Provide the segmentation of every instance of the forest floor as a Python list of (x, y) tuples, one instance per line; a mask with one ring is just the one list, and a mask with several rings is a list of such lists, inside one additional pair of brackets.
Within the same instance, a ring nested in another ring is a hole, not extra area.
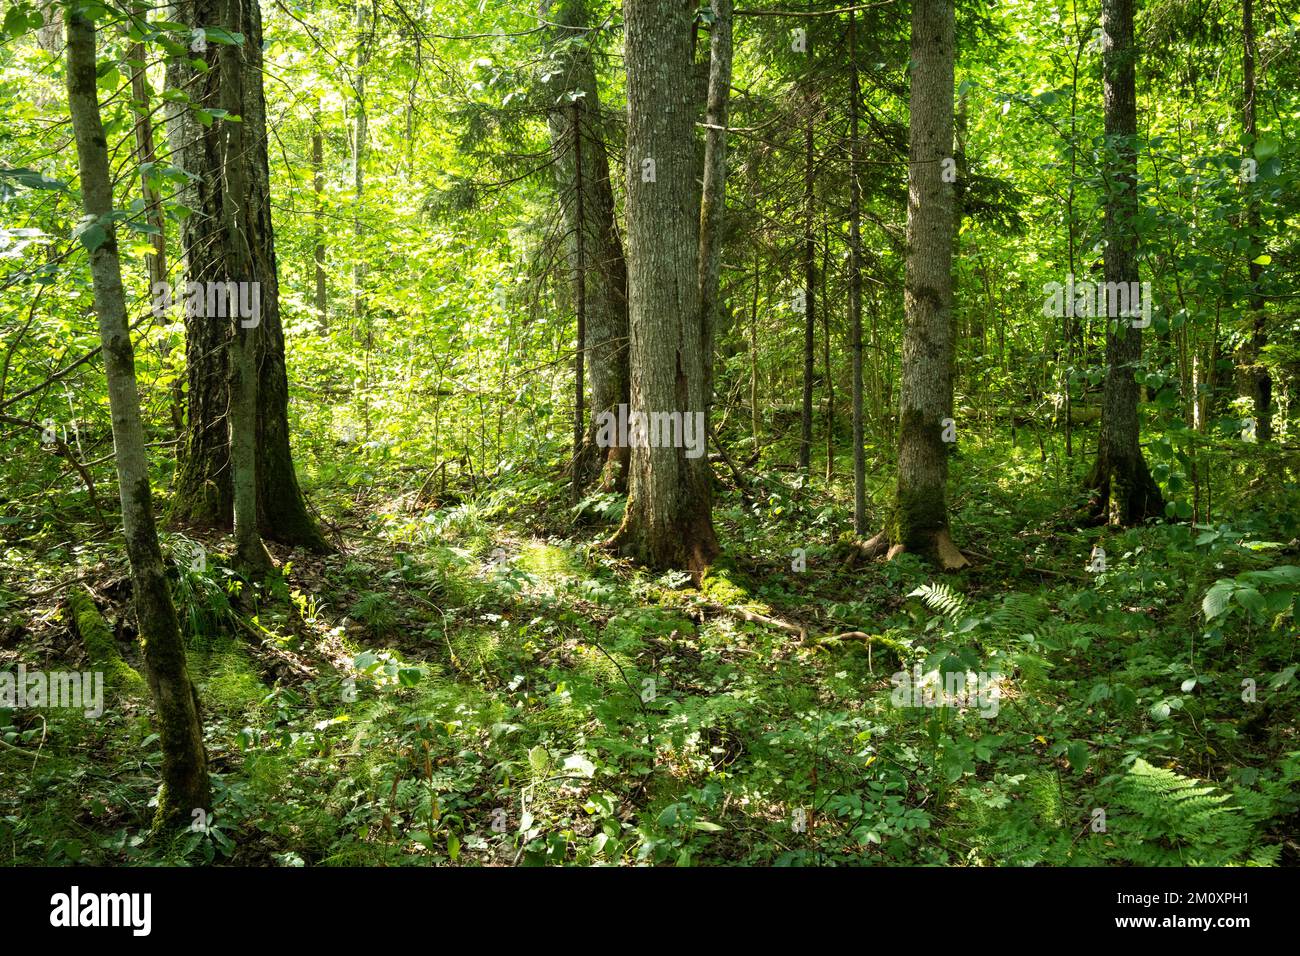
[[(909, 554), (888, 563), (855, 562), (843, 540), (846, 482), (805, 490), (790, 472), (754, 476), (745, 496), (723, 489), (714, 514), (726, 555), (699, 590), (683, 574), (648, 575), (598, 549), (621, 505), (610, 495), (587, 500), (577, 530), (561, 484), (519, 476), (471, 499), (423, 500), (411, 488), (313, 487), (310, 493), (339, 549), (323, 557), (271, 546), (281, 573), (267, 585), (249, 586), (225, 566), (229, 540), (205, 538), (206, 568), (175, 561), (175, 591), (201, 699), (215, 792), (212, 813), (174, 841), (149, 836), (161, 755), (146, 688), (127, 667), (112, 670), (102, 717), (66, 710), (0, 710), (0, 857), (5, 863), (466, 864), (861, 864), (1300, 863), (1300, 741), (1293, 576), (1269, 570), (1295, 563), (1294, 519), (1261, 503), (1272, 491), (1243, 474), (1242, 519), (1230, 526), (1157, 525), (1130, 531), (1073, 527), (1077, 476), (1044, 474), (1037, 450), (997, 446), (954, 460), (954, 532), (974, 564), (960, 575), (938, 575)], [(69, 593), (87, 588), (109, 623), (126, 666), (140, 666), (119, 539), (65, 518), (5, 527), (0, 596), (0, 668), (91, 669), (67, 603)], [(900, 680), (933, 671), (971, 675), (965, 696), (899, 698)], [(1225, 608), (1205, 596), (1223, 578), (1261, 598), (1224, 596)], [(185, 555), (195, 539), (167, 533), (168, 553)], [(1099, 543), (1109, 558), (1105, 572), (1086, 569)]]

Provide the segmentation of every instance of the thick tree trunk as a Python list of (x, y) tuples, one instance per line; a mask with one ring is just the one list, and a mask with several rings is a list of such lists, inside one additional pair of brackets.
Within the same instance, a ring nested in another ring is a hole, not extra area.
[[(261, 535), (272, 540), (324, 552), (329, 547), (306, 507), (293, 467), (288, 428), (288, 388), (283, 335), (279, 311), (278, 280), (270, 206), (269, 170), (261, 63), (262, 26), (257, 0), (242, 0), (248, 31), (244, 45), (243, 125), (248, 241), (254, 277), (260, 288), (257, 425), (258, 516)], [(228, 433), (230, 328), (224, 322), (187, 314), (188, 416), (184, 458), (177, 480), (171, 519), (185, 524), (231, 528), (234, 494)], [(173, 118), (173, 152), (183, 167), (197, 178), (187, 186), (181, 200), (196, 212), (182, 221), (181, 234), (188, 282), (226, 281), (232, 277), (229, 246), (223, 226), (224, 179), (220, 122), (204, 128), (188, 109)], [(224, 108), (217, 68), (199, 75), (176, 57), (169, 67), (169, 86), (188, 89), (197, 107)], [(218, 22), (219, 0), (179, 0), (175, 18), (193, 28)], [(215, 63), (213, 43), (205, 56)]]
[[(260, 579), (273, 567), (258, 531), (257, 500), (257, 414), (259, 386), (256, 363), (261, 322), (259, 297), (248, 299), (241, 293), (239, 300), (259, 303), (252, 316), (245, 316), (233, 301), (226, 313), (231, 316), (229, 429), (232, 467), (235, 556), (236, 567), (249, 578)], [(245, 174), (249, 165), (242, 161), (249, 147), (245, 122), (220, 119), (219, 124), (225, 187), (222, 193), (223, 221), (230, 278), (240, 285), (254, 286), (266, 268), (259, 269), (254, 260), (254, 236), (262, 226), (250, 201), (256, 197)], [(228, 114), (238, 115), (246, 102), (243, 85), (251, 74), (246, 62), (252, 52), (247, 44), (222, 47), (218, 53), (223, 107)], [(231, 34), (250, 35), (245, 0), (224, 0), (221, 23)]]
[[(571, 44), (550, 84), (551, 109), (548, 115), (557, 187), (560, 192), (572, 269), (583, 281), (585, 368), (589, 381), (589, 424), (582, 459), (585, 485), (603, 468), (602, 483), (606, 489), (624, 490), (630, 449), (616, 441), (602, 449), (595, 443), (599, 417), (629, 403), (630, 387), (627, 298), (627, 266), (616, 220), (614, 197), (605, 147), (594, 63), (589, 46)], [(557, 41), (584, 35), (591, 22), (584, 0), (541, 0), (540, 15), (553, 24)], [(583, 268), (577, 265), (578, 237), (582, 237)]]
[[(624, 520), (610, 544), (649, 567), (688, 569), (699, 579), (718, 551), (711, 515), (711, 476), (704, 441), (707, 408), (706, 331), (702, 326), (699, 247), (700, 209), (695, 204), (695, 91), (692, 76), (692, 26), (694, 7), (676, 0), (626, 0), (625, 13), (628, 114), (628, 189), (627, 202), (632, 411), (648, 416), (677, 414), (680, 429), (656, 428), (632, 449), (629, 498)], [(684, 444), (688, 427), (695, 448), (672, 447)]]
[(155, 526), (132, 348), (114, 226), (107, 218), (112, 211), (113, 199), (106, 140), (97, 103), (95, 25), (71, 5), (67, 11), (67, 82), (78, 157), (85, 214), (99, 218), (102, 240), (90, 253), (93, 286), (108, 387), (126, 548), (131, 569), (137, 617), (150, 689), (155, 702), (163, 751), (162, 784), (155, 824), (166, 827), (189, 822), (193, 809), (210, 810), (209, 783), (197, 695), (188, 674), (184, 646), (168, 583)]
[(899, 471), (893, 510), (886, 532), (894, 554), (907, 551), (925, 554), (949, 570), (968, 564), (951, 540), (946, 499), (949, 441), (956, 434), (952, 417), (955, 355), (953, 254), (955, 213), (955, 184), (945, 172), (953, 165), (955, 36), (953, 0), (916, 0), (912, 9), (909, 188), (905, 298), (905, 326), (902, 350), (900, 394)]
[[(1138, 386), (1133, 370), (1141, 357), (1141, 331), (1127, 315), (1112, 315), (1107, 318), (1107, 365), (1097, 457), (1085, 486), (1094, 491), (1093, 515), (1127, 527), (1164, 514), (1162, 494), (1150, 475), (1139, 445)], [(1107, 164), (1106, 179), (1104, 277), (1106, 283), (1136, 283), (1138, 279), (1136, 218), (1138, 210), (1136, 158), (1136, 111), (1135, 68), (1137, 53), (1133, 40), (1134, 0), (1102, 0), (1103, 83)]]

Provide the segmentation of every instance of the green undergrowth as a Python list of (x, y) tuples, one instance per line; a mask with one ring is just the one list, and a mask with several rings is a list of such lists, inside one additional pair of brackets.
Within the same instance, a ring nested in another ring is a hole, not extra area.
[[(182, 862), (287, 865), (679, 865), (718, 864), (809, 865), (1269, 865), (1294, 862), (1300, 778), (1295, 649), (1297, 583), (1287, 521), (1229, 515), (1212, 526), (1160, 525), (1126, 531), (1063, 528), (1044, 517), (1073, 503), (1072, 483), (1045, 506), (1041, 531), (1016, 521), (1032, 462), (993, 481), (971, 452), (955, 471), (956, 539), (973, 550), (970, 570), (941, 578), (910, 554), (888, 564), (847, 561), (826, 502), (784, 477), (768, 478), (749, 503), (724, 493), (716, 517), (727, 552), (696, 591), (685, 576), (635, 570), (597, 547), (607, 528), (596, 523), (576, 538), (522, 519), (516, 496), (499, 493), (425, 510), (368, 508), (364, 538), (330, 557), (288, 556), (281, 581), (253, 588), (226, 570), (219, 541), (205, 570), (177, 569), (174, 586), (202, 704), (215, 793), (210, 825), (166, 840), (147, 838), (161, 755), (143, 688), (121, 688), (102, 718), (0, 710), (0, 847), (12, 863)], [(903, 692), (916, 674), (966, 681), (967, 694), (938, 707)], [(818, 637), (859, 636), (817, 643), (731, 612), (739, 608), (799, 625)], [(1086, 569), (1096, 546), (1107, 552), (1105, 571)]]

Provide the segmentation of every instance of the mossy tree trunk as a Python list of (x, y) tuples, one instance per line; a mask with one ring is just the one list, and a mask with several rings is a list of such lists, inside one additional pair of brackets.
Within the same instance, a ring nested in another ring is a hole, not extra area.
[[(625, 5), (625, 54), (628, 98), (627, 181), (628, 274), (632, 412), (707, 416), (707, 336), (702, 319), (699, 267), (700, 208), (695, 178), (698, 161), (695, 148), (696, 94), (692, 65), (693, 5), (675, 0), (629, 0)], [(649, 567), (687, 569), (700, 579), (718, 551), (711, 513), (711, 474), (706, 453), (689, 459), (686, 448), (646, 442), (632, 448), (628, 500), (623, 523), (609, 544)]]
[(123, 525), (149, 686), (155, 703), (163, 752), (162, 781), (156, 824), (169, 827), (189, 820), (194, 809), (209, 810), (210, 790), (197, 695), (187, 669), (185, 650), (156, 532), (132, 346), (128, 324), (114, 224), (108, 219), (114, 205), (106, 141), (97, 100), (95, 27), (83, 8), (67, 5), (67, 82), (85, 214), (98, 222), (87, 234), (95, 304), (108, 386)]
[(918, 0), (912, 6), (909, 180), (904, 330), (901, 365), (898, 480), (887, 528), (867, 546), (876, 551), (888, 543), (890, 556), (906, 551), (922, 554), (953, 570), (968, 563), (951, 540), (946, 494), (949, 452), (956, 425), (952, 418), (955, 359), (953, 250), (956, 207), (955, 184), (946, 172), (953, 168), (955, 25), (954, 0)]
[[(1092, 514), (1114, 525), (1130, 526), (1164, 514), (1162, 494), (1151, 476), (1139, 445), (1138, 388), (1134, 370), (1142, 355), (1141, 331), (1128, 316), (1119, 315), (1107, 317), (1107, 364), (1097, 456), (1085, 486), (1093, 491)], [(1107, 283), (1137, 283), (1138, 277), (1136, 130), (1135, 66), (1137, 53), (1133, 40), (1134, 0), (1102, 0), (1103, 81), (1106, 146), (1106, 170), (1104, 278)]]
[[(306, 506), (293, 465), (288, 426), (288, 388), (271, 212), (262, 69), (262, 30), (259, 5), (253, 0), (242, 0), (242, 21), (247, 26), (242, 55), (244, 74), (238, 114), (243, 122), (242, 176), (245, 187), (247, 255), (251, 258), (252, 280), (260, 286), (259, 340), (255, 347), (258, 398), (256, 403), (257, 503), (259, 531), (267, 539), (320, 551), (330, 549)], [(186, 435), (171, 514), (172, 520), (191, 525), (229, 528), (233, 525), (234, 491), (228, 426), (231, 328), (225, 320), (186, 315), (187, 385)], [(179, 164), (195, 177), (184, 189), (180, 200), (195, 211), (180, 226), (188, 282), (233, 281), (235, 269), (224, 216), (227, 171), (222, 170), (224, 123), (200, 124), (192, 109), (175, 111), (170, 123), (171, 146)], [(222, 94), (222, 69), (199, 72), (180, 57), (169, 60), (168, 86), (187, 90), (195, 106), (207, 109), (228, 109), (231, 101)], [(219, 23), (223, 0), (178, 0), (173, 18), (195, 29)], [(220, 47), (211, 41), (206, 52), (192, 53), (215, 65)]]

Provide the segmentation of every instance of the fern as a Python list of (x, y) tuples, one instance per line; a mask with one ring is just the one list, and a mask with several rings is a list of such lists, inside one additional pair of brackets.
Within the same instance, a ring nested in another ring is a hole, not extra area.
[(907, 596), (912, 597), (920, 597), (927, 608), (945, 618), (949, 624), (954, 624), (965, 614), (967, 605), (964, 597), (945, 583), (940, 583), (921, 585)]
[(363, 593), (348, 611), (348, 615), (364, 623), (378, 636), (388, 636), (396, 627), (398, 616), (390, 597), (382, 593), (369, 591)]
[(1253, 829), (1235, 807), (1228, 806), (1229, 795), (1168, 769), (1155, 767), (1139, 758), (1120, 783), (1116, 795), (1120, 812), (1113, 814), (1110, 831), (1114, 840), (1111, 858), (1143, 866), (1228, 865), (1245, 861)]
[(1048, 610), (1046, 602), (1038, 595), (1014, 592), (1004, 596), (1000, 606), (990, 614), (988, 620), (996, 632), (1016, 636), (1035, 633), (1046, 616)]

